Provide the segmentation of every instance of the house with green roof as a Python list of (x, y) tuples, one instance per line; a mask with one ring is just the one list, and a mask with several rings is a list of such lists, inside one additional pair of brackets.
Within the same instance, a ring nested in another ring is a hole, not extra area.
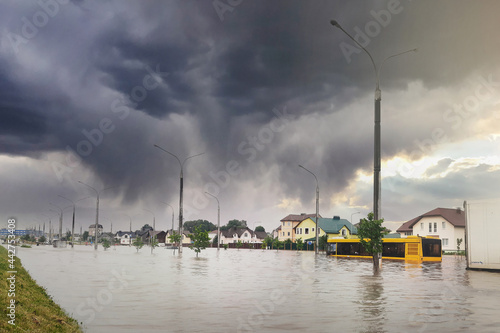
[[(357, 238), (357, 228), (346, 219), (342, 219), (338, 216), (334, 216), (333, 218), (318, 218), (319, 232), (319, 236), (328, 235), (328, 239), (339, 238)], [(315, 227), (316, 229), (315, 216), (304, 220), (295, 227), (295, 239), (301, 238), (305, 241), (315, 241)]]

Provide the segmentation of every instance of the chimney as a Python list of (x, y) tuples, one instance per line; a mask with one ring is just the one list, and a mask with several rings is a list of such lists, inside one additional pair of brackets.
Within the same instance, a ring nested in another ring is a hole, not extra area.
[(302, 213), (299, 215), (303, 216), (307, 214), (306, 213)]
[(340, 220), (340, 216), (333, 216), (333, 220)]
[(462, 212), (461, 207), (456, 207), (456, 213), (460, 214)]

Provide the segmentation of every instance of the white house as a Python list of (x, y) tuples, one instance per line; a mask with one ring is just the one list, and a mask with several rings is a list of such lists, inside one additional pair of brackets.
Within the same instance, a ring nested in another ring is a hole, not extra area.
[(429, 236), (439, 237), (442, 241), (442, 247), (443, 251), (457, 251), (457, 239), (462, 239), (461, 250), (465, 249), (465, 213), (459, 208), (454, 209), (444, 208), (437, 208), (410, 220), (402, 224), (396, 231), (403, 237), (410, 235)]
[(243, 243), (262, 243), (262, 242), (266, 236), (266, 232), (255, 232), (248, 228), (231, 228), (227, 230), (221, 230), (221, 244), (237, 243), (239, 240)]

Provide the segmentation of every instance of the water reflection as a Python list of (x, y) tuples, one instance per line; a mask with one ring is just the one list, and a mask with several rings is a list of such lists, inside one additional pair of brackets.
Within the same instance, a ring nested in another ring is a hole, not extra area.
[(327, 257), (308, 252), (248, 250), (225, 250), (207, 249), (197, 259), (194, 252), (186, 249), (182, 255), (172, 255), (172, 250), (156, 249), (153, 256), (146, 247), (138, 253), (132, 247), (118, 247), (114, 250), (95, 252), (92, 247), (77, 246), (73, 249), (55, 249), (47, 247), (19, 248), (19, 256), (30, 273), (67, 312), (83, 323), (87, 332), (286, 332), (290, 331), (321, 332), (341, 331), (348, 332), (468, 332), (472, 331), (495, 332), (500, 330), (500, 317), (497, 313), (500, 302), (500, 274), (465, 271), (465, 261), (452, 257), (444, 257), (442, 263), (415, 263), (400, 261), (384, 261), (379, 275), (372, 275), (372, 261), (366, 260)]
[(384, 295), (383, 279), (381, 274), (375, 274), (373, 275), (365, 275), (360, 277), (358, 291), (359, 289), (359, 299), (357, 302), (359, 305), (360, 321), (362, 326), (360, 332), (387, 332), (384, 328), (384, 324), (386, 320), (385, 313), (385, 302), (386, 298)]

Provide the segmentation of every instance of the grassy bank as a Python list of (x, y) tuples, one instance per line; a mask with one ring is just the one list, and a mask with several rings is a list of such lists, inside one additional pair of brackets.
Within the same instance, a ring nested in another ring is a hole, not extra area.
[[(0, 277), (1, 275), (0, 288), (1, 292), (0, 299), (1, 312), (0, 325), (0, 332), (82, 332), (76, 320), (68, 316), (51, 298), (42, 287), (36, 284), (36, 283), (22, 266), (19, 258), (15, 257), (14, 269), (10, 268), (8, 252), (3, 246), (0, 246)], [(7, 278), (12, 275), (6, 272), (13, 270), (18, 272), (15, 275), (15, 297), (9, 297), (9, 291), (11, 284)], [(10, 304), (11, 299), (15, 299), (15, 326), (9, 324), (9, 314), (11, 310), (7, 308)]]

